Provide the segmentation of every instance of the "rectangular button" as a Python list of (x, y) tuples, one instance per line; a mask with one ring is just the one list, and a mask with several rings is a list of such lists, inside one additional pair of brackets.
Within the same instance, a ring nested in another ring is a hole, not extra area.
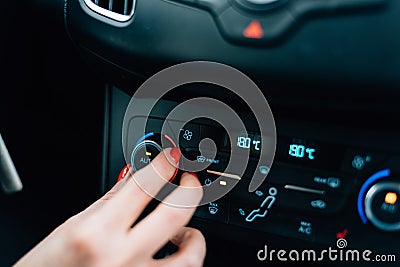
[(334, 196), (318, 195), (309, 193), (299, 192), (294, 191), (285, 189), (286, 190), (281, 191), (277, 198), (277, 206), (295, 210), (298, 211), (302, 211), (314, 213), (314, 212), (327, 213), (333, 213), (341, 211), (345, 205), (345, 198), (342, 196)]
[(292, 218), (288, 216), (285, 220), (285, 226), (286, 228), (285, 235), (291, 238), (301, 239), (310, 241), (314, 241), (315, 239), (316, 233), (315, 224), (313, 221), (306, 218)]
[(342, 165), (342, 171), (352, 174), (357, 177), (362, 177), (372, 172), (388, 157), (384, 154), (372, 153), (368, 151), (364, 151), (352, 149), (348, 149), (345, 154), (344, 159)]
[(223, 200), (217, 200), (219, 201), (212, 202), (198, 207), (195, 212), (194, 216), (197, 217), (204, 219), (215, 221), (223, 223), (228, 223), (228, 211), (229, 207), (227, 202)]
[(193, 161), (193, 165), (191, 166), (182, 166), (187, 168), (188, 169), (192, 169), (194, 168), (199, 170), (203, 170), (207, 169), (215, 171), (224, 172), (228, 164), (228, 158), (227, 158), (222, 154), (224, 153), (217, 153), (216, 157), (212, 157), (213, 155), (214, 154), (209, 151), (203, 151), (204, 154), (202, 154), (196, 149), (186, 149), (183, 153), (183, 154), (188, 160)]

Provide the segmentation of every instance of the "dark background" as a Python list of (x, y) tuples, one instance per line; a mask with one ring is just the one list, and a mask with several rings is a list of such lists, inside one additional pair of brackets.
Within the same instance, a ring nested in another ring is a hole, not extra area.
[[(23, 191), (9, 197), (0, 192), (0, 266), (9, 266), (57, 226), (71, 216), (86, 207), (98, 197), (100, 192), (100, 168), (103, 113), (103, 88), (100, 76), (94, 74), (82, 59), (64, 30), (62, 9), (53, 9), (48, 5), (41, 5), (40, 1), (5, 1), (0, 11), (1, 26), (0, 49), (1, 82), (0, 97), (0, 131), (16, 166), (24, 186)], [(55, 5), (63, 1), (54, 1)]]

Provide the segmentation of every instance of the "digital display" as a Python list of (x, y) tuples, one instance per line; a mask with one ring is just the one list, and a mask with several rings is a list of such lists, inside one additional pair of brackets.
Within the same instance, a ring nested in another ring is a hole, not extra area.
[(240, 134), (237, 136), (236, 143), (236, 152), (240, 153), (240, 150), (250, 150), (250, 155), (255, 157), (259, 156), (262, 148), (261, 141), (261, 136), (256, 134)]
[(244, 137), (240, 136), (238, 137), (237, 146), (241, 148), (248, 149), (250, 148), (251, 140), (252, 139), (248, 137)]
[(279, 136), (277, 144), (276, 159), (283, 162), (299, 164), (299, 165), (308, 166), (315, 168), (330, 169), (337, 169), (341, 163), (343, 158), (345, 149), (343, 146), (323, 143), (320, 143), (312, 140), (301, 138), (292, 138)]
[(299, 144), (290, 144), (289, 149), (289, 155), (294, 157), (301, 158), (307, 158), (311, 160), (313, 160), (315, 159), (315, 155), (316, 149), (314, 148), (307, 147), (303, 145)]
[[(249, 153), (250, 157), (254, 158), (258, 158), (262, 150), (265, 153), (271, 153), (271, 151), (267, 151), (268, 145), (274, 142), (269, 136), (264, 136), (262, 143), (260, 133), (256, 132), (239, 132), (233, 133), (233, 144), (230, 137), (222, 127), (218, 127), (206, 125), (194, 122), (186, 123), (182, 128), (174, 127), (178, 129), (178, 134), (166, 131), (162, 134), (167, 134), (173, 140), (178, 143), (182, 150), (198, 148), (200, 140), (207, 138), (212, 139), (215, 143), (219, 152), (231, 152), (240, 154), (243, 153)], [(342, 163), (346, 147), (342, 145), (322, 142), (306, 138), (282, 136), (280, 134), (277, 138), (275, 157), (274, 161), (292, 164), (307, 167), (328, 170), (337, 170)], [(157, 134), (161, 132), (163, 120), (152, 119), (147, 122), (148, 127)], [(167, 121), (170, 125), (174, 126), (179, 122), (173, 121)], [(134, 125), (137, 120), (145, 120), (140, 117), (135, 119)]]
[(251, 148), (255, 150), (256, 151), (260, 151), (261, 149), (261, 141), (256, 138), (252, 139), (254, 138), (249, 137), (239, 136), (237, 139), (237, 147), (245, 149), (249, 149)]

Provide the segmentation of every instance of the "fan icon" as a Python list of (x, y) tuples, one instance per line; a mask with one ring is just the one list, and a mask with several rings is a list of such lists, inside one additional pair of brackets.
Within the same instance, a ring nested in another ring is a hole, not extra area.
[(183, 136), (184, 139), (188, 141), (190, 141), (192, 138), (193, 134), (194, 133), (188, 130), (185, 130)]

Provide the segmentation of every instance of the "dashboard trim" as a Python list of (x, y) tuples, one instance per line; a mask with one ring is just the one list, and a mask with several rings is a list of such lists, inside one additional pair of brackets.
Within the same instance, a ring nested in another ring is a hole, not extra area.
[(133, 2), (132, 5), (132, 10), (129, 15), (120, 14), (106, 9), (99, 6), (95, 4), (89, 0), (79, 0), (80, 5), (85, 12), (92, 17), (114, 26), (121, 27), (127, 26), (131, 20), (135, 12), (136, 2), (136, 0), (130, 0)]

